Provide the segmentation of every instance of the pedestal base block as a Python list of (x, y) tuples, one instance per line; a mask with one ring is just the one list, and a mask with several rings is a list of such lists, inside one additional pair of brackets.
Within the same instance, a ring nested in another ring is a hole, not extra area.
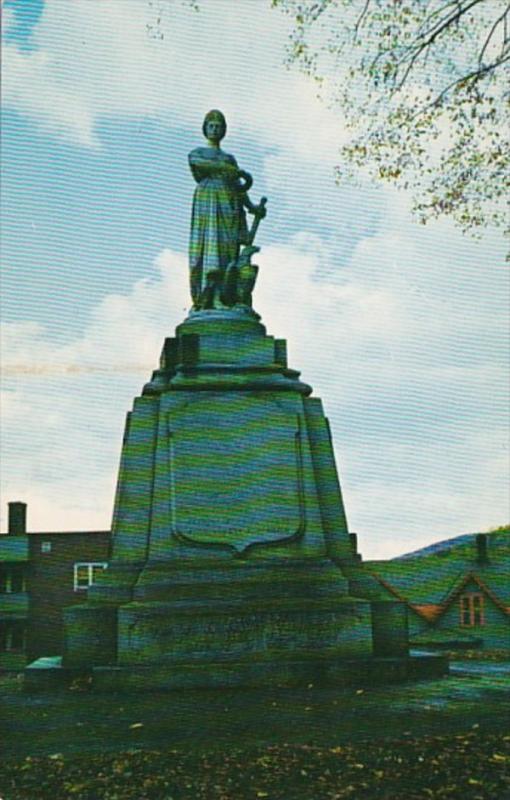
[(227, 604), (217, 603), (208, 607), (199, 602), (172, 602), (132, 603), (119, 608), (117, 663), (121, 666), (165, 663), (172, 667), (183, 664), (198, 664), (211, 676), (211, 686), (216, 684), (214, 673), (224, 663), (234, 663), (245, 660), (276, 663), (302, 659), (316, 659), (319, 652), (322, 658), (338, 656), (353, 658), (371, 655), (371, 617), (369, 603), (342, 598), (333, 604), (318, 601), (305, 603), (291, 600), (278, 604), (262, 600), (255, 604)]
[(92, 685), (93, 691), (160, 691), (213, 688), (224, 689), (237, 687), (250, 688), (287, 688), (312, 685), (316, 688), (334, 686), (339, 688), (371, 686), (409, 681), (438, 679), (448, 674), (448, 659), (444, 656), (432, 655), (406, 658), (365, 658), (349, 660), (341, 658), (320, 658), (288, 661), (238, 662), (210, 665), (191, 663), (186, 664), (114, 667), (94, 667)]

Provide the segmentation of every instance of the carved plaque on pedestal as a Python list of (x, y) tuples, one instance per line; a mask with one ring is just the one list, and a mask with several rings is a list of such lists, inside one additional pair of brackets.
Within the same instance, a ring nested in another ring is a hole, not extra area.
[(168, 420), (169, 434), (172, 527), (175, 535), (198, 544), (225, 544), (241, 551), (256, 543), (274, 543), (303, 535), (305, 526), (305, 517), (300, 425), (298, 416), (284, 411), (276, 401), (239, 393), (230, 396), (209, 394), (192, 399), (171, 413)]

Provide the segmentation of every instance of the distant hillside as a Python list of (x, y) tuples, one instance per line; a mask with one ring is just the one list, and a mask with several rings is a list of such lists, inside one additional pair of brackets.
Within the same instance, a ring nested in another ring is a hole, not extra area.
[[(454, 549), (459, 552), (475, 547), (475, 540), (478, 533), (470, 533), (437, 542), (422, 548), (391, 559), (393, 561), (412, 559), (417, 557), (444, 553)], [(504, 526), (494, 531), (484, 532), (488, 537), (488, 547), (495, 546), (501, 547), (502, 546), (510, 548), (510, 526)]]

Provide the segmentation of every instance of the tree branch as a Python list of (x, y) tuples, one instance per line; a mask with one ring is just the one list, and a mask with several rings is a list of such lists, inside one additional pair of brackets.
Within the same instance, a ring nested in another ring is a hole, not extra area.
[[(506, 19), (510, 11), (510, 4), (508, 4), (506, 9), (502, 15), (498, 18), (497, 18), (492, 27), (480, 52), (478, 62), (479, 66), (483, 65), (482, 64), (483, 57), (496, 30), (498, 26), (502, 21), (505, 26), (506, 24)], [(505, 38), (504, 36), (503, 47), (504, 48), (506, 36)]]
[(451, 83), (432, 101), (415, 113), (410, 119), (411, 121), (418, 117), (430, 108), (438, 106), (447, 93), (456, 86), (464, 82), (473, 80), (474, 83), (481, 79), (485, 75), (493, 71), (504, 63), (510, 60), (510, 52), (506, 57), (498, 59), (498, 61), (479, 69), (475, 70), (467, 75), (462, 76)]
[[(437, 23), (436, 27), (419, 35), (418, 38), (427, 37), (423, 41), (412, 46), (407, 49), (407, 56), (411, 56), (402, 78), (394, 87), (392, 94), (402, 89), (402, 88), (415, 64), (424, 51), (431, 47), (440, 34), (446, 30), (452, 25), (459, 21), (461, 17), (476, 5), (485, 0), (472, 0), (465, 6), (459, 5), (458, 10), (447, 18), (443, 18)], [(406, 60), (406, 53), (399, 63), (403, 65)]]
[(358, 37), (359, 30), (362, 24), (363, 20), (367, 13), (371, 0), (366, 0), (364, 7), (355, 24), (354, 33), (354, 41), (356, 41)]
[[(442, 14), (451, 6), (454, 6), (460, 13), (462, 10), (462, 6), (459, 0), (453, 0), (452, 2), (448, 2), (438, 9), (427, 16), (425, 18), (422, 23), (419, 27), (417, 31), (417, 36), (425, 35), (431, 31), (424, 30), (425, 26), (429, 23), (436, 17)], [(434, 23), (436, 25), (440, 25), (443, 20), (447, 19), (447, 16), (443, 16), (440, 20)]]
[(455, 23), (474, 6), (482, 2), (486, 2), (486, 0), (472, 0), (464, 6), (459, 2), (457, 11), (448, 17), (444, 18), (437, 23), (436, 26), (420, 35), (429, 37), (424, 44), (426, 46), (432, 44), (441, 33)]

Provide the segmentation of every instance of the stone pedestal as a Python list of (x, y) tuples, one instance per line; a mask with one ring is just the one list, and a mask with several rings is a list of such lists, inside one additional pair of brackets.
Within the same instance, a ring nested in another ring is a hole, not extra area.
[[(160, 365), (128, 414), (115, 504), (111, 561), (98, 584), (90, 589), (87, 605), (67, 610), (64, 667), (91, 667), (98, 685), (165, 687), (272, 684), (283, 685), (318, 679), (343, 681), (346, 665), (372, 655), (372, 619), (370, 602), (350, 595), (345, 574), (357, 574), (361, 568), (348, 532), (328, 424), (319, 399), (310, 397), (311, 390), (287, 364), (285, 342), (268, 336), (258, 317), (247, 309), (192, 312), (164, 346)], [(402, 639), (396, 636), (398, 655), (402, 655)]]

